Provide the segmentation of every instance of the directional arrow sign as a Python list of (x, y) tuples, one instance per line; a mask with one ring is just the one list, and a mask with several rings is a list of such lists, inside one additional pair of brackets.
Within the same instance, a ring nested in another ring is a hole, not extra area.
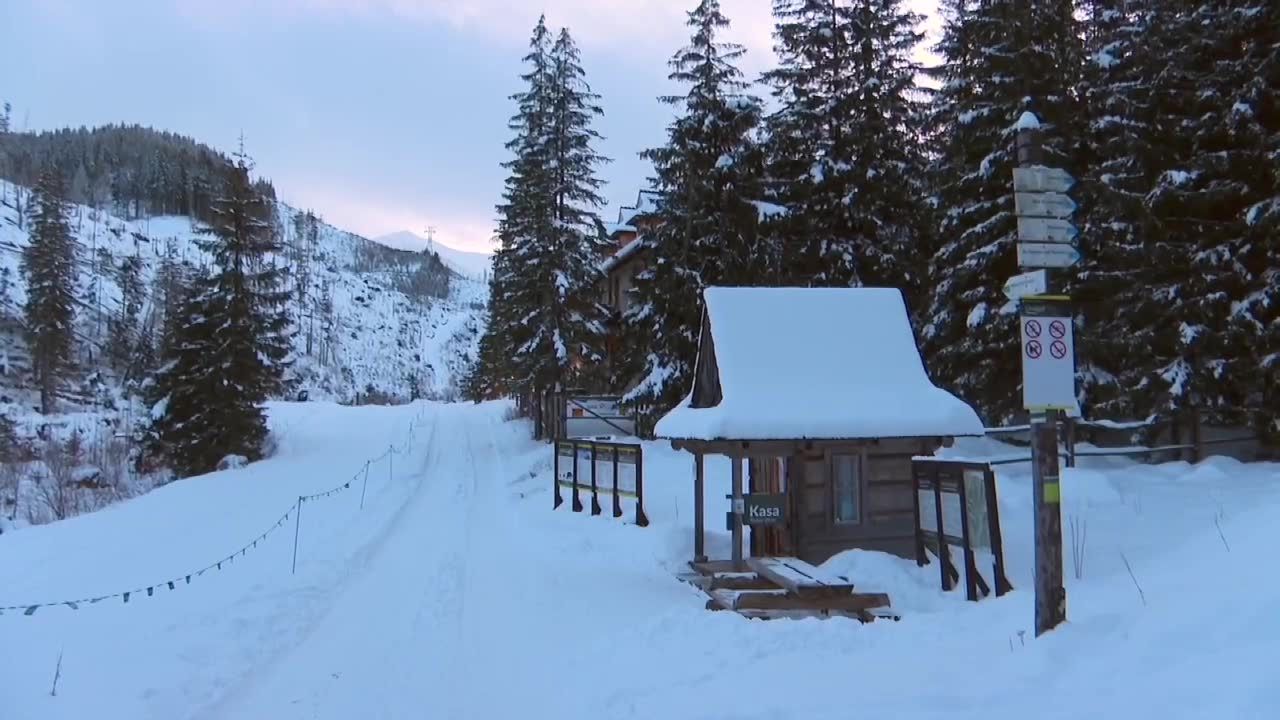
[(1067, 195), (1057, 192), (1030, 193), (1016, 192), (1015, 197), (1016, 212), (1018, 216), (1061, 218), (1069, 218), (1077, 207), (1076, 203)]
[(1045, 270), (1041, 269), (1011, 277), (1003, 286), (1003, 291), (1007, 298), (1016, 301), (1023, 297), (1047, 293), (1047, 274)]
[(1065, 193), (1074, 185), (1075, 179), (1063, 169), (1039, 166), (1014, 168), (1013, 172), (1014, 182), (1014, 189), (1016, 193)]
[(1048, 243), (1071, 243), (1078, 234), (1077, 228), (1068, 221), (1050, 218), (1039, 218), (1017, 217), (1018, 237), (1019, 242)]
[(1080, 257), (1078, 250), (1073, 245), (1056, 243), (1018, 243), (1018, 262), (1021, 267), (1032, 268), (1065, 268), (1076, 264)]

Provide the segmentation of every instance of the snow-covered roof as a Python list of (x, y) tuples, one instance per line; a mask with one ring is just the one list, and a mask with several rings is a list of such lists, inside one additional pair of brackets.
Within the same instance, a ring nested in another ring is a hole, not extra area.
[(617, 233), (626, 232), (636, 232), (637, 230), (635, 226), (624, 223), (605, 223), (604, 227), (607, 235), (611, 237)]
[(638, 253), (643, 248), (645, 237), (641, 235), (634, 238), (612, 255), (604, 261), (601, 267), (602, 272), (608, 273)]
[[(669, 439), (733, 440), (839, 439), (983, 435), (983, 424), (968, 404), (930, 382), (916, 345), (901, 292), (894, 288), (790, 288), (710, 287), (703, 294), (723, 399), (709, 408), (691, 408), (692, 392), (655, 425), (656, 436)], [(700, 353), (708, 350), (708, 338), (702, 338)]]

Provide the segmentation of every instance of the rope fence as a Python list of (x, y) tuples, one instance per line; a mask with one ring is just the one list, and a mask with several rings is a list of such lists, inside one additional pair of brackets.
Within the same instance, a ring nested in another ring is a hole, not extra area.
[(190, 585), (193, 578), (199, 578), (212, 571), (221, 571), (224, 565), (230, 565), (238, 558), (244, 558), (249, 551), (254, 550), (274, 532), (286, 526), (291, 518), (296, 522), (290, 574), (296, 574), (301, 522), (302, 504), (329, 498), (351, 489), (354, 482), (361, 479), (360, 511), (364, 507), (370, 468), (385, 459), (388, 461), (388, 480), (394, 479), (394, 455), (407, 453), (414, 441), (417, 424), (425, 416), (425, 409), (410, 421), (406, 436), (400, 445), (392, 444), (381, 454), (366, 461), (361, 469), (349, 479), (329, 489), (297, 497), (295, 503), (278, 518), (275, 523), (240, 548), (203, 567), (159, 582), (101, 595), (74, 599), (0, 606), (0, 615), (16, 612), (26, 616), (34, 615), (40, 608), (63, 607), (78, 610), (81, 606), (94, 605), (110, 600), (121, 599), (124, 604), (139, 596), (153, 597), (158, 590), (166, 589), (173, 592), (180, 585)]

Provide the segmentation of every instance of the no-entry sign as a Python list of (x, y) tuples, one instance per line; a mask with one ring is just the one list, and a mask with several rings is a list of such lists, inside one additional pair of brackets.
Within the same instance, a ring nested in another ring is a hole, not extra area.
[(1024, 298), (1021, 305), (1021, 336), (1024, 408), (1033, 411), (1060, 410), (1075, 413), (1078, 408), (1075, 389), (1075, 369), (1071, 311), (1069, 302), (1044, 298)]

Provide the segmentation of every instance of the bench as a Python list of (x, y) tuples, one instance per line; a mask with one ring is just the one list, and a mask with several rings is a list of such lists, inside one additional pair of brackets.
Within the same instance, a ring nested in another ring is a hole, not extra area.
[(852, 593), (854, 585), (846, 579), (824, 571), (819, 568), (797, 558), (791, 557), (761, 557), (747, 559), (748, 566), (762, 577), (799, 596), (828, 595), (842, 595)]

